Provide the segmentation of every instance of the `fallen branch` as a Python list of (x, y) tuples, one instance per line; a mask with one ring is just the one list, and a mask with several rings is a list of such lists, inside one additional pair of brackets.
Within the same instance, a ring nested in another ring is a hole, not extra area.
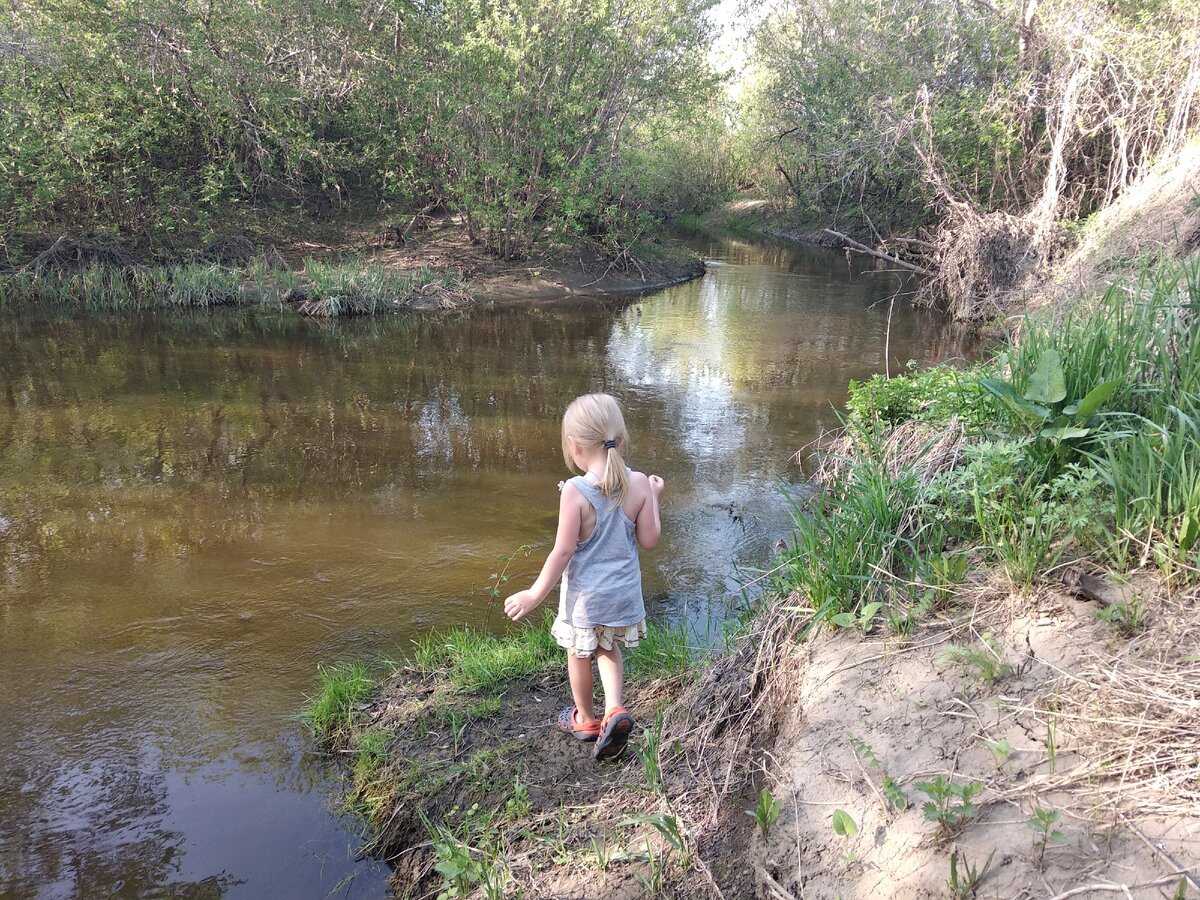
[(901, 259), (893, 255), (882, 252), (869, 247), (841, 233), (825, 227), (824, 232), (838, 239), (855, 251), (881, 259), (918, 273), (933, 276), (935, 272)]

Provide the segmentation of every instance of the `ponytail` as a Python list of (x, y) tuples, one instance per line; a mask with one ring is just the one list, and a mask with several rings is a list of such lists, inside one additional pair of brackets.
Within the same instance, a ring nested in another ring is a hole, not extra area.
[(623, 504), (629, 488), (628, 472), (622, 456), (616, 448), (616, 440), (606, 441), (607, 451), (607, 458), (604, 472), (599, 484), (600, 490), (616, 504)]

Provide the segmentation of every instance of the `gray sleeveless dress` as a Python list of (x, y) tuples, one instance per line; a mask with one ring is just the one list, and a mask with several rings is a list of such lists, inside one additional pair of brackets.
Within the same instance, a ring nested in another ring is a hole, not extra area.
[(596, 525), (590, 535), (579, 543), (563, 577), (559, 611), (551, 631), (559, 644), (579, 657), (592, 656), (597, 646), (609, 651), (616, 640), (634, 648), (646, 632), (640, 568), (634, 525), (620, 504), (615, 504), (584, 476), (576, 476), (569, 481), (591, 504), (596, 513)]

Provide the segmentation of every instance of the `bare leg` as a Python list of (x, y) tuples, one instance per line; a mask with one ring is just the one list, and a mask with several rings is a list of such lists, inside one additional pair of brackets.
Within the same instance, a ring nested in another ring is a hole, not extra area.
[(594, 685), (591, 658), (580, 658), (568, 650), (568, 673), (573, 697), (577, 712), (577, 719), (579, 723), (586, 723), (595, 720), (593, 705), (593, 693)]
[(595, 653), (605, 698), (605, 711), (606, 715), (615, 708), (623, 705), (622, 689), (623, 685), (623, 656), (619, 645), (614, 640), (612, 650), (607, 650), (597, 647)]

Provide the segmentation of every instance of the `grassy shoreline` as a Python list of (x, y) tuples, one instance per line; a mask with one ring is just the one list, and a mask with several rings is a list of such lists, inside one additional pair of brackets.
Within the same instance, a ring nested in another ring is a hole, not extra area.
[(323, 318), (373, 314), (410, 308), (425, 292), (465, 298), (461, 274), (423, 269), (410, 272), (391, 271), (379, 264), (361, 260), (334, 262), (306, 258), (300, 271), (262, 255), (240, 265), (195, 262), (152, 266), (94, 264), (75, 269), (48, 269), (0, 275), (0, 310), (34, 305), (50, 308), (78, 307), (91, 311), (122, 311), (173, 308), (209, 309), (223, 306), (289, 308), (308, 316)]

